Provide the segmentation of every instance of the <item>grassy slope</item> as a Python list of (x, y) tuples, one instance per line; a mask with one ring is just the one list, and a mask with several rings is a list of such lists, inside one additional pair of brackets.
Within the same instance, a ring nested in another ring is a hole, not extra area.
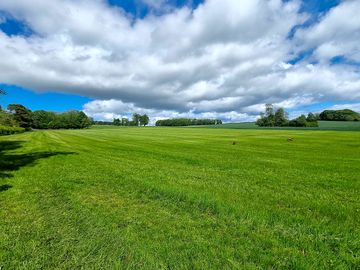
[(200, 126), (195, 127), (210, 128), (233, 129), (260, 129), (293, 130), (327, 130), (350, 131), (360, 131), (360, 122), (355, 122), (333, 121), (319, 121), (319, 127), (317, 128), (294, 128), (290, 127), (276, 128), (260, 127), (256, 126), (254, 122), (236, 123), (232, 123), (220, 125)]
[[(359, 249), (360, 233), (359, 195), (360, 189), (360, 132), (332, 132), (253, 130), (237, 130), (162, 128), (100, 128), (80, 131), (55, 131), (35, 132), (0, 138), (0, 268), (9, 269), (108, 269), (112, 268), (125, 269), (250, 269), (265, 268), (288, 269), (357, 269), (360, 265)], [(294, 142), (287, 142), (287, 137), (294, 137)]]

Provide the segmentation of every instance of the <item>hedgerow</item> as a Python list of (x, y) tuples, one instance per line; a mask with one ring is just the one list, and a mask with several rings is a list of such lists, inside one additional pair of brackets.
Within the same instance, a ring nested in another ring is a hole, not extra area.
[(21, 133), (25, 132), (25, 129), (20, 127), (16, 127), (4, 126), (0, 125), (0, 135), (9, 135), (14, 134)]

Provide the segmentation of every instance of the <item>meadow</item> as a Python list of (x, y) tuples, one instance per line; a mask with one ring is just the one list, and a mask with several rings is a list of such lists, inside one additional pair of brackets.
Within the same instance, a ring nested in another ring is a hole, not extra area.
[(132, 128), (97, 127), (84, 130), (37, 131), (0, 137), (0, 269), (360, 269), (360, 132), (339, 131), (185, 128)]

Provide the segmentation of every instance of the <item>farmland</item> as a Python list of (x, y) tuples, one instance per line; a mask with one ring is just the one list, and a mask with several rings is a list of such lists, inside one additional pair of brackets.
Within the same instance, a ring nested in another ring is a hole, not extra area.
[(360, 265), (360, 132), (336, 131), (191, 128), (137, 128), (97, 127), (85, 130), (38, 131), (0, 137), (0, 268), (11, 269), (258, 269), (358, 269)]

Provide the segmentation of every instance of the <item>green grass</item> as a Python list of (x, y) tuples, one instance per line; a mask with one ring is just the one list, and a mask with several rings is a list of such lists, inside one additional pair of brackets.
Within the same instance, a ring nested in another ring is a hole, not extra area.
[(348, 131), (360, 131), (360, 122), (356, 122), (336, 121), (319, 121), (319, 127), (315, 128), (303, 127), (277, 127), (273, 128), (263, 127), (258, 127), (254, 122), (234, 123), (224, 124), (220, 125), (198, 126), (195, 127), (208, 128), (233, 129), (264, 129), (287, 130), (325, 130)]
[[(360, 269), (360, 132), (277, 130), (198, 129), (192, 128), (115, 128), (111, 127), (86, 130), (32, 132), (0, 138), (0, 269)], [(295, 139), (291, 142), (286, 141), (290, 137)]]

